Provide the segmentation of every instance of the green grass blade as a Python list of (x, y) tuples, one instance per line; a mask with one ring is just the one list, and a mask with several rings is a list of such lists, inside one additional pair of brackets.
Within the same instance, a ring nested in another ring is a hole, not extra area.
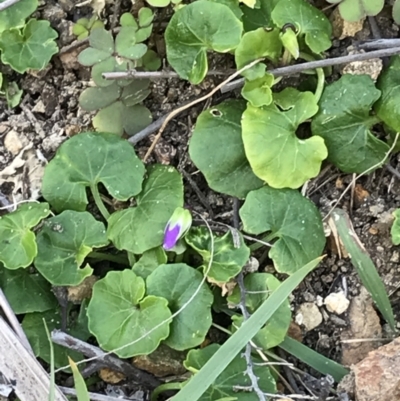
[(349, 370), (342, 365), (322, 355), (299, 342), (287, 336), (286, 336), (285, 340), (278, 346), (285, 351), (313, 368), (319, 372), (326, 375), (327, 374), (331, 375), (335, 380), (336, 382), (340, 382), (343, 377), (349, 373)]
[(73, 374), (75, 387), (76, 392), (78, 401), (90, 401), (89, 393), (88, 393), (87, 389), (86, 384), (77, 366), (73, 360), (69, 357), (68, 356), (70, 366)]
[(363, 284), (370, 294), (376, 305), (394, 332), (396, 328), (395, 320), (391, 305), (383, 283), (378, 273), (374, 264), (355, 233), (350, 220), (346, 212), (341, 209), (335, 209), (333, 212), (333, 220), (338, 231), (339, 236), (346, 250), (351, 257), (351, 261), (357, 272)]
[(172, 398), (172, 401), (197, 401), (234, 358), (266, 323), (280, 306), (296, 287), (300, 284), (304, 277), (316, 267), (322, 259), (322, 256), (308, 263), (284, 281), (256, 311), (248, 320), (244, 322), (240, 328), (231, 336), (207, 362), (202, 368), (177, 395)]
[(54, 401), (55, 399), (55, 376), (54, 355), (54, 350), (53, 343), (45, 320), (43, 317), (43, 321), (45, 328), (46, 334), (49, 342), (50, 350), (50, 383), (49, 396), (48, 400), (50, 401)]

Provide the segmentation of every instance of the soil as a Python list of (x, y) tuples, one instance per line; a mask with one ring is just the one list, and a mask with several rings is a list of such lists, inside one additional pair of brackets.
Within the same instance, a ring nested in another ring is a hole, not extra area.
[[(76, 59), (79, 50), (72, 50), (61, 57), (55, 56), (45, 71), (22, 75), (18, 75), (4, 65), (0, 65), (0, 69), (7, 78), (16, 82), (23, 91), (22, 103), (13, 109), (8, 109), (5, 99), (0, 96), (0, 193), (10, 202), (39, 198), (40, 176), (34, 176), (33, 171), (41, 170), (63, 141), (79, 132), (91, 129), (91, 114), (79, 108), (78, 103), (79, 94), (89, 85), (89, 70), (78, 65)], [(339, 206), (347, 210), (360, 240), (372, 258), (386, 286), (397, 320), (400, 321), (400, 248), (393, 245), (390, 238), (391, 214), (400, 205), (400, 186), (397, 178), (385, 169), (381, 169), (358, 180), (356, 190), (350, 192), (339, 202)], [(349, 327), (349, 313), (338, 315), (329, 312), (317, 301), (342, 288), (350, 301), (360, 293), (360, 281), (348, 258), (340, 258), (332, 245), (328, 245), (326, 251), (327, 256), (316, 271), (307, 278), (293, 295), (292, 302), (293, 316), (303, 302), (317, 303), (324, 319), (321, 325), (307, 333), (301, 328), (304, 344), (328, 357), (340, 362), (342, 352), (341, 333)], [(179, 116), (169, 123), (150, 161), (177, 166), (185, 175), (186, 205), (211, 220), (232, 224), (233, 212), (233, 199), (211, 191), (188, 157), (187, 146), (191, 131), (198, 115), (211, 104), (217, 104), (224, 99), (237, 96), (237, 92), (214, 96), (210, 101), (192, 108)], [(155, 120), (186, 102), (209, 92), (220, 80), (208, 77), (202, 84), (195, 87), (178, 79), (167, 79), (153, 82), (151, 95), (145, 102), (152, 112)], [(71, 44), (75, 39), (71, 32), (71, 26), (78, 18), (91, 16), (93, 12), (90, 6), (77, 7), (74, 0), (47, 1), (39, 9), (35, 16), (50, 21), (52, 26), (59, 34), (58, 44), (61, 49)], [(307, 195), (313, 200), (325, 216), (350, 183), (352, 176), (342, 174), (331, 166), (326, 166), (321, 175), (309, 183)], [(354, 41), (371, 37), (368, 21), (364, 21), (364, 29), (353, 37), (335, 41), (327, 57), (343, 55)], [(385, 11), (376, 21), (383, 38), (397, 37), (398, 29)], [(211, 61), (211, 67), (221, 70), (235, 68), (231, 56), (215, 56)], [(136, 144), (137, 155), (143, 157), (152, 141), (152, 136)], [(109, 27), (114, 14), (114, 4), (107, 4), (102, 13), (102, 19), (108, 22)], [(301, 79), (297, 76), (281, 80), (280, 87), (299, 84)], [(322, 377), (318, 373), (294, 360), (296, 365), (316, 378)], [(132, 5), (130, 0), (122, 0), (120, 4), (120, 12), (129, 11)], [(25, 146), (30, 151), (29, 156), (22, 155), (24, 161), (21, 166), (16, 160)], [(391, 165), (396, 168), (400, 161), (400, 157), (396, 156), (391, 159)], [(340, 68), (334, 68), (331, 79), (338, 79)], [(382, 320), (384, 337), (391, 335)], [(166, 22), (165, 17), (160, 12), (157, 17), (160, 22)], [(268, 267), (268, 259), (262, 263), (261, 268)], [(5, 174), (7, 168), (12, 170)]]

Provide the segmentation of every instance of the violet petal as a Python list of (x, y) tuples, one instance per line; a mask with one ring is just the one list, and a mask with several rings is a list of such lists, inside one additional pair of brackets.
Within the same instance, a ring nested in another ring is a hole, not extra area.
[(163, 245), (164, 249), (168, 250), (174, 247), (176, 244), (179, 238), (180, 232), (180, 227), (178, 224), (170, 228), (168, 225), (165, 231)]

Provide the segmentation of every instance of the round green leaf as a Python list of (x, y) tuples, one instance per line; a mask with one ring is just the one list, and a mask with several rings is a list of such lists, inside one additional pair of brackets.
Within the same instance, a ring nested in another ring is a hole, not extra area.
[(165, 7), (169, 5), (170, 4), (170, 0), (146, 0), (148, 4), (149, 4), (154, 7)]
[[(25, 23), (25, 19), (33, 13), (37, 9), (38, 5), (38, 0), (20, 0), (15, 4), (5, 9), (0, 12), (0, 33), (8, 29), (13, 28), (19, 28), (23, 27)], [(6, 1), (7, 0), (0, 0), (0, 4)]]
[[(278, 346), (284, 339), (290, 326), (291, 318), (291, 313), (289, 300), (287, 298), (284, 303), (280, 306), (268, 321), (266, 325), (261, 329), (253, 339), (256, 344), (265, 350)], [(244, 285), (246, 289), (246, 305), (250, 313), (254, 313), (258, 308), (279, 286), (282, 283), (272, 275), (267, 273), (250, 273), (244, 277)], [(228, 302), (237, 305), (240, 303), (241, 295), (240, 288), (236, 286), (232, 293), (228, 298)], [(233, 316), (232, 319), (235, 327), (240, 327), (243, 321), (243, 316)]]
[(167, 255), (162, 247), (157, 247), (144, 252), (137, 262), (133, 263), (132, 270), (136, 275), (145, 279), (159, 266), (163, 264), (167, 263)]
[(381, 118), (386, 124), (397, 132), (400, 132), (400, 56), (396, 55), (391, 58), (389, 66), (386, 67), (380, 75), (377, 82), (377, 87), (381, 92), (381, 96), (374, 106), (374, 108), (379, 118)]
[(15, 314), (22, 314), (34, 312), (43, 312), (57, 307), (58, 303), (52, 292), (50, 283), (43, 278), (40, 274), (34, 273), (32, 274), (26, 269), (9, 270), (0, 265), (0, 284), (5, 296), (10, 304), (12, 309)]
[(165, 227), (169, 219), (176, 208), (183, 206), (183, 189), (182, 178), (176, 169), (170, 166), (155, 165), (148, 167), (148, 176), (143, 185), (143, 190), (136, 198), (136, 202), (137, 206), (113, 213), (108, 220), (108, 238), (113, 242), (117, 249), (129, 251), (136, 254), (141, 254), (146, 251), (156, 247), (162, 245)]
[[(153, 295), (167, 299), (169, 308), (173, 314), (186, 305), (180, 314), (174, 318), (170, 327), (170, 335), (164, 342), (172, 348), (178, 350), (184, 350), (195, 347), (203, 342), (212, 322), (211, 311), (211, 306), (213, 302), (213, 296), (209, 288), (205, 283), (201, 284), (203, 278), (202, 274), (193, 268), (185, 264), (165, 264), (160, 266), (147, 277), (146, 283), (148, 295)], [(200, 285), (201, 289), (190, 303), (187, 304)]]
[(280, 1), (273, 10), (271, 15), (273, 20), (278, 27), (282, 28), (289, 23), (293, 24), (298, 30), (298, 35), (304, 35), (307, 46), (315, 53), (320, 53), (330, 48), (332, 43), (330, 39), (332, 32), (331, 24), (327, 18), (322, 12), (305, 0), (286, 0), (284, 1)]
[(116, 50), (119, 56), (134, 60), (139, 59), (145, 54), (147, 50), (147, 46), (143, 44), (136, 44), (136, 28), (129, 26), (125, 26), (127, 27), (122, 27), (116, 38), (115, 42)]
[(100, 182), (104, 185), (109, 193), (116, 199), (124, 201), (137, 194), (141, 191), (144, 169), (144, 165), (137, 157), (132, 146), (126, 141), (112, 134), (85, 132), (77, 135), (66, 141), (60, 146), (54, 159), (50, 161), (45, 170), (43, 179), (42, 192), (45, 199), (58, 211), (69, 209), (81, 211), (85, 210), (87, 203), (86, 187), (97, 186)]
[(206, 54), (207, 50), (212, 50), (223, 53), (228, 52), (236, 48), (240, 41), (242, 30), (242, 24), (228, 7), (224, 5), (204, 0), (200, 0), (179, 9), (172, 17), (165, 32), (165, 37), (168, 61), (181, 78), (187, 79), (194, 84), (200, 83), (204, 78), (208, 69), (208, 63)]
[(144, 56), (142, 58), (142, 63), (146, 70), (150, 71), (154, 71), (158, 70), (161, 66), (161, 60), (157, 54), (157, 53), (152, 50), (148, 50)]
[(222, 284), (227, 282), (237, 275), (248, 260), (250, 255), (250, 250), (245, 244), (241, 235), (238, 231), (236, 240), (240, 243), (235, 244), (231, 231), (222, 236), (214, 236), (214, 254), (211, 253), (211, 239), (209, 231), (204, 227), (192, 227), (185, 237), (185, 241), (203, 257), (203, 272), (207, 269), (212, 257), (212, 263), (210, 269), (207, 275), (208, 281), (218, 284)]
[(70, 210), (66, 210), (59, 215), (46, 220), (42, 228), (37, 235), (37, 240), (38, 252), (34, 264), (38, 271), (51, 283), (58, 286), (77, 285), (81, 283), (84, 278), (92, 275), (92, 270), (88, 264), (81, 268), (86, 256), (91, 252), (94, 247), (98, 248), (108, 244), (105, 227), (103, 223), (98, 221), (88, 212), (78, 212)]
[(106, 87), (90, 87), (84, 90), (81, 94), (79, 98), (79, 104), (84, 110), (91, 111), (97, 110), (108, 106), (116, 101), (120, 96), (122, 89), (115, 83), (111, 85)]
[(245, 32), (255, 30), (258, 28), (274, 28), (273, 22), (271, 16), (272, 11), (276, 5), (280, 0), (258, 0), (259, 8), (251, 8), (242, 4), (241, 8), (243, 13), (243, 17), (242, 18)]
[(125, 27), (130, 26), (135, 28), (138, 29), (139, 27), (135, 19), (131, 13), (127, 12), (125, 13), (123, 13), (120, 18), (120, 23), (121, 27)]
[(112, 59), (110, 53), (90, 47), (89, 47), (85, 49), (78, 55), (78, 61), (81, 65), (86, 66), (92, 66), (106, 60)]
[(242, 137), (247, 158), (255, 174), (274, 188), (298, 188), (308, 180), (318, 175), (322, 161), (327, 157), (327, 151), (322, 138), (314, 137), (305, 140), (297, 138), (296, 133), (298, 126), (314, 115), (318, 109), (315, 97), (311, 92), (300, 92), (293, 88), (287, 88), (280, 93), (274, 95), (274, 103), (264, 107), (258, 108), (248, 105), (242, 117)]
[(245, 202), (239, 212), (246, 232), (256, 235), (267, 232), (271, 232), (267, 240), (277, 239), (269, 252), (269, 256), (274, 262), (275, 269), (282, 273), (291, 274), (312, 260), (320, 256), (325, 245), (325, 237), (320, 213), (313, 203), (304, 197), (296, 190), (284, 189), (276, 189), (265, 186), (248, 194)]
[(244, 153), (244, 148), (241, 136), (241, 128), (240, 124), (241, 116), (245, 108), (245, 102), (238, 100), (228, 100), (201, 113), (197, 120), (195, 128), (189, 144), (189, 153), (192, 160), (196, 166), (204, 175), (209, 186), (216, 191), (240, 198), (244, 198), (249, 191), (261, 187), (264, 183), (254, 175)]
[(28, 267), (32, 262), (37, 253), (35, 234), (30, 230), (34, 227), (43, 219), (50, 214), (49, 205), (46, 203), (27, 203), (19, 206), (17, 210), (6, 215), (0, 217), (0, 262), (3, 262), (6, 268), (11, 269), (17, 269), (21, 267)]
[(395, 1), (393, 5), (392, 14), (394, 20), (396, 24), (400, 25), (400, 2), (399, 0), (395, 0)]
[(274, 82), (274, 77), (270, 74), (266, 73), (263, 77), (250, 81), (246, 80), (241, 92), (242, 96), (249, 101), (252, 106), (257, 107), (268, 106), (272, 101), (272, 92), (271, 87)]
[(145, 7), (141, 7), (138, 14), (138, 18), (139, 24), (141, 27), (145, 27), (151, 24), (154, 18), (154, 16), (153, 11), (149, 8)]
[(395, 218), (395, 219), (391, 228), (391, 235), (392, 241), (394, 245), (399, 245), (400, 243), (400, 209), (396, 209), (393, 214)]
[(370, 130), (372, 126), (378, 122), (376, 117), (370, 115), (371, 107), (380, 96), (380, 91), (376, 89), (374, 83), (368, 75), (343, 75), (338, 81), (326, 87), (321, 98), (319, 112), (314, 118), (311, 126), (313, 135), (317, 135), (323, 138), (328, 149), (328, 160), (344, 172), (349, 173), (363, 173), (375, 165), (382, 163), (389, 148), (387, 144), (375, 137)]
[[(148, 296), (144, 298), (145, 290), (144, 280), (129, 270), (122, 271), (110, 271), (105, 278), (96, 282), (93, 288), (93, 294), (88, 307), (89, 329), (96, 337), (101, 348), (107, 351), (113, 351), (123, 359), (137, 355), (149, 354), (157, 348), (161, 341), (168, 337), (171, 313), (168, 308), (166, 299), (155, 296)], [(131, 345), (127, 345), (140, 338), (142, 339)], [(162, 325), (155, 329), (157, 325)]]
[(240, 7), (240, 3), (239, 0), (209, 0), (207, 1), (212, 1), (217, 3), (225, 5), (230, 8), (230, 9), (240, 21), (243, 14), (243, 13)]
[(99, 28), (92, 31), (89, 37), (89, 43), (92, 48), (102, 51), (111, 55), (114, 51), (114, 40), (111, 32), (103, 28)]
[[(212, 386), (211, 385), (197, 401), (216, 401), (231, 397), (238, 401), (258, 401), (260, 397), (254, 392), (250, 392), (244, 389), (251, 387), (251, 382), (249, 377), (246, 373), (246, 360), (241, 355), (237, 355), (221, 374), (215, 380)], [(206, 363), (218, 350), (221, 345), (213, 344), (202, 349), (189, 351), (186, 359), (183, 364), (188, 370), (194, 373), (198, 372)], [(276, 393), (276, 383), (268, 367), (256, 365), (252, 368), (254, 373), (258, 379), (258, 384), (261, 390), (266, 393)], [(262, 362), (257, 358), (253, 358), (254, 362)], [(238, 390), (234, 387), (242, 388), (245, 390)]]
[[(344, 20), (351, 22), (356, 22), (360, 20), (366, 16), (374, 16), (380, 13), (384, 6), (384, 0), (343, 0), (339, 5), (339, 10), (341, 15)], [(327, 0), (331, 3), (332, 1)]]
[(58, 48), (55, 40), (58, 35), (56, 31), (50, 27), (49, 21), (30, 19), (21, 32), (19, 29), (12, 29), (2, 32), (0, 36), (0, 49), (2, 50), (1, 59), (4, 64), (9, 64), (16, 72), (23, 73), (30, 69), (36, 70), (40, 70), (46, 67), (52, 56), (58, 52)]
[(127, 86), (122, 89), (121, 99), (125, 106), (130, 107), (142, 102), (150, 93), (149, 87), (150, 81), (145, 79), (141, 79), (139, 80), (135, 80)]

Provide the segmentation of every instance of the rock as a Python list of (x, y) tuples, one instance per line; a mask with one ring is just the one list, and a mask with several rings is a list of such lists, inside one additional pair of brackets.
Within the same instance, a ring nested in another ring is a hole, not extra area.
[(349, 22), (343, 19), (341, 16), (338, 8), (335, 9), (330, 16), (330, 20), (332, 24), (333, 32), (333, 36), (341, 40), (347, 37), (354, 37), (356, 33), (357, 33), (363, 29), (363, 25), (365, 20), (365, 17), (358, 21), (354, 22)]
[(125, 379), (125, 375), (119, 372), (114, 371), (108, 368), (104, 368), (100, 369), (99, 374), (100, 377), (104, 382), (112, 384), (116, 384), (120, 382)]
[(365, 288), (361, 286), (361, 291), (359, 295), (352, 300), (349, 309), (349, 329), (345, 331), (341, 334), (342, 346), (342, 356), (341, 363), (348, 366), (358, 363), (367, 356), (369, 352), (377, 348), (380, 344), (375, 341), (346, 342), (346, 340), (369, 339), (380, 338), (382, 335), (382, 329), (380, 325), (380, 320), (373, 306), (372, 299)]
[(369, 353), (369, 356), (351, 368), (355, 376), (355, 391), (357, 401), (395, 401), (400, 399), (400, 337), (392, 342), (377, 349)]
[(296, 323), (305, 327), (306, 331), (309, 331), (315, 328), (320, 324), (321, 324), (323, 319), (321, 314), (317, 306), (313, 303), (309, 302), (304, 302), (306, 303), (301, 304), (297, 312), (295, 319)]
[[(26, 144), (27, 141), (23, 141), (15, 130), (10, 130), (7, 134), (4, 139), (4, 145), (7, 150), (8, 151), (14, 155), (14, 156), (18, 154), (21, 150)], [(24, 144), (23, 142), (25, 142), (25, 145)]]
[(93, 276), (86, 277), (80, 285), (68, 287), (68, 301), (69, 301), (75, 304), (80, 304), (83, 300), (84, 299), (90, 298), (92, 294), (92, 290), (93, 286), (97, 280), (97, 277), (92, 275)]
[(342, 291), (339, 292), (330, 294), (325, 298), (324, 303), (328, 311), (339, 315), (343, 313), (348, 309), (350, 302)]
[[(361, 75), (365, 74), (370, 76), (375, 82), (383, 68), (383, 63), (381, 59), (377, 58), (361, 61), (357, 61), (347, 64), (342, 70), (342, 74), (346, 74)], [(363, 49), (361, 51), (353, 49), (351, 45), (348, 49), (349, 55), (354, 54), (360, 53), (364, 53)]]

